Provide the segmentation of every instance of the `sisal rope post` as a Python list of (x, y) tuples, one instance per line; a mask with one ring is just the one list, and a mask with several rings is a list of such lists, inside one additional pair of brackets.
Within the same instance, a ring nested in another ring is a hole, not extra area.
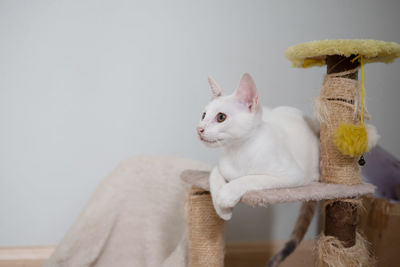
[(224, 236), (224, 229), (225, 221), (220, 218), (216, 213), (213, 204), (210, 193), (194, 185), (190, 191), (187, 203), (187, 216), (189, 236), (189, 267), (224, 267), (224, 251), (225, 247)]
[[(400, 56), (400, 44), (375, 40), (363, 40), (337, 39), (306, 42), (288, 48), (285, 54), (294, 67), (309, 68), (307, 67), (327, 65), (327, 71), (320, 94), (315, 101), (315, 112), (321, 124), (320, 131), (321, 153), (320, 158), (321, 166), (321, 181), (327, 183), (354, 186), (358, 186), (361, 181), (360, 168), (357, 164), (358, 157), (368, 150), (368, 134), (363, 122), (363, 117), (368, 117), (363, 105), (364, 93), (358, 82), (358, 69), (360, 64), (357, 60), (361, 61), (361, 79), (363, 85), (363, 67), (365, 63), (381, 62), (390, 63)], [(358, 211), (363, 204), (357, 199), (338, 199), (333, 201), (325, 202), (323, 209), (325, 221), (323, 224), (324, 230), (321, 234), (316, 250), (317, 254), (316, 265), (334, 267), (343, 266), (347, 267), (374, 266), (374, 261), (368, 250), (368, 243), (357, 231)], [(364, 164), (364, 159), (360, 158), (359, 163)]]
[[(320, 95), (317, 99), (316, 111), (321, 123), (320, 139), (321, 145), (321, 181), (329, 183), (352, 185), (361, 183), (360, 167), (357, 163), (358, 158), (342, 154), (334, 144), (334, 131), (341, 123), (352, 124), (358, 124), (360, 120), (360, 97), (361, 89), (358, 83), (358, 61), (351, 61), (355, 56), (346, 57), (337, 55), (326, 56), (327, 74), (324, 80)], [(317, 247), (317, 266), (323, 267), (344, 266), (342, 267), (370, 266), (374, 265), (369, 253), (367, 243), (357, 231), (358, 213), (361, 203), (353, 199), (344, 199), (325, 202), (323, 213), (325, 217), (324, 230), (320, 237)]]

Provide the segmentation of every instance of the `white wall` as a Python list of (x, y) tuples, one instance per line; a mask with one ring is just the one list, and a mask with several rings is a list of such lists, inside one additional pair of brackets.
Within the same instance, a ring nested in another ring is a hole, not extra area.
[[(324, 72), (324, 68), (292, 69), (283, 54), (288, 46), (311, 40), (331, 38), (369, 38), (400, 42), (399, 1), (214, 1), (0, 1), (0, 242), (0, 246), (56, 244), (77, 216), (100, 180), (122, 159), (134, 154), (171, 154), (216, 163), (217, 151), (202, 147), (195, 134), (195, 128), (204, 106), (210, 98), (206, 77), (211, 73), (227, 91), (233, 90), (243, 72), (250, 72), (257, 82), (263, 103), (272, 106), (284, 104), (296, 106), (311, 114), (311, 99), (317, 95)], [(368, 65), (366, 69), (366, 84), (368, 108), (383, 137), (380, 144), (396, 155), (400, 157), (399, 127), (400, 101), (400, 62), (391, 65), (377, 64)], [(250, 240), (268, 238), (286, 239), (293, 225), (298, 206), (294, 203), (266, 209), (238, 208), (228, 227), (227, 238), (231, 240)]]

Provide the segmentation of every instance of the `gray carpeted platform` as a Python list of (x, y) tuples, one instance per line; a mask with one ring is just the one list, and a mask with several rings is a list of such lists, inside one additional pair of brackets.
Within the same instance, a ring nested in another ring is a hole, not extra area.
[[(368, 194), (372, 194), (375, 190), (375, 186), (365, 183), (351, 186), (339, 184), (330, 184), (318, 182), (314, 182), (309, 185), (291, 188), (270, 189), (257, 191), (252, 191), (247, 193), (242, 197), (241, 202), (251, 206), (267, 206), (271, 204), (300, 201), (301, 202), (313, 200), (317, 201), (320, 200), (325, 200), (357, 197)], [(182, 171), (181, 177), (184, 181), (192, 185), (196, 186), (209, 191), (209, 172), (205, 171), (189, 170)]]

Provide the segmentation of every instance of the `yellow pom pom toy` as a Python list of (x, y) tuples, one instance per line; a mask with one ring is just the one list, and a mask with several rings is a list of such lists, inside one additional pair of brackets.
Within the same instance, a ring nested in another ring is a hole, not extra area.
[(368, 151), (368, 135), (363, 122), (364, 100), (364, 76), (363, 59), (362, 55), (357, 57), (352, 60), (360, 59), (361, 71), (361, 106), (360, 125), (342, 124), (335, 130), (335, 136), (334, 140), (335, 144), (339, 150), (344, 154), (353, 157), (360, 156)]
[(353, 157), (359, 156), (368, 151), (368, 137), (367, 132), (364, 125), (359, 125), (343, 124), (336, 129), (335, 134), (335, 143), (338, 149), (344, 154)]

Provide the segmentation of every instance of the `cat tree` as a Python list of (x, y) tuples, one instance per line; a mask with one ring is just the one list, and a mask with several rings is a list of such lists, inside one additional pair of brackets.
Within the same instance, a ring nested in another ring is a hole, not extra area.
[[(363, 125), (364, 103), (364, 90), (358, 81), (358, 71), (361, 65), (363, 76), (363, 63), (380, 62), (390, 63), (400, 56), (400, 44), (371, 40), (326, 40), (305, 43), (291, 47), (286, 52), (286, 57), (291, 61), (293, 66), (303, 68), (327, 65), (327, 74), (324, 79), (320, 94), (315, 100), (315, 112), (320, 122), (320, 137), (321, 149), (320, 153), (321, 165), (321, 181), (325, 183), (341, 184), (350, 186), (360, 184), (362, 180), (360, 165), (365, 164), (361, 153), (367, 149), (362, 149), (357, 153), (347, 153), (339, 147), (336, 141), (338, 129), (344, 124), (351, 125)], [(353, 198), (342, 198), (331, 200), (325, 200), (322, 211), (325, 219), (322, 232), (319, 238), (317, 252), (316, 266), (374, 266), (374, 262), (369, 253), (367, 243), (357, 231), (358, 211), (362, 206), (361, 200)]]
[[(324, 80), (320, 95), (316, 100), (316, 112), (321, 124), (321, 181), (304, 186), (293, 188), (273, 189), (248, 192), (242, 197), (241, 202), (251, 206), (266, 206), (277, 203), (301, 201), (314, 201), (325, 200), (323, 211), (325, 215), (324, 229), (320, 236), (318, 244), (316, 266), (368, 266), (371, 261), (366, 244), (362, 237), (356, 230), (358, 214), (357, 210), (361, 207), (360, 196), (374, 192), (374, 186), (361, 182), (360, 167), (358, 163), (360, 156), (349, 156), (342, 153), (334, 143), (334, 133), (341, 123), (356, 124), (360, 122), (361, 109), (360, 100), (361, 88), (357, 80), (360, 56), (365, 63), (376, 62), (392, 62), (395, 58), (400, 56), (400, 44), (369, 40), (328, 40), (305, 43), (290, 48), (285, 52), (294, 67), (306, 67), (327, 65), (327, 74)], [(211, 199), (208, 182), (209, 172), (187, 170), (182, 173), (182, 179), (193, 186), (188, 199), (189, 259), (189, 267), (223, 266), (224, 256), (224, 221), (216, 215)]]

